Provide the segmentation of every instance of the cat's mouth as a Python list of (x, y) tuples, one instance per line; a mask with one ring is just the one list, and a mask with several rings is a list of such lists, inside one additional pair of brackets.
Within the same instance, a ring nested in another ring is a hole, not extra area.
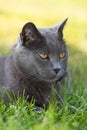
[(48, 77), (44, 76), (39, 77), (44, 81), (49, 82), (53, 82), (57, 81), (61, 78), (63, 74), (57, 74), (59, 75), (51, 76), (46, 76)]
[(58, 80), (57, 76), (55, 77), (50, 78), (46, 79), (43, 80), (46, 80), (48, 82), (54, 82)]
[(63, 78), (64, 73), (65, 73), (64, 69), (62, 69), (57, 73), (56, 73), (53, 71), (38, 71), (38, 75), (39, 77), (38, 78), (43, 81), (51, 83), (54, 82), (58, 81), (62, 76)]

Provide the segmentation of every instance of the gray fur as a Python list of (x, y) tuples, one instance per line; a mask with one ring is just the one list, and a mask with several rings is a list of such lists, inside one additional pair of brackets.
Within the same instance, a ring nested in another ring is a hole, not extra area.
[[(34, 97), (36, 106), (38, 106), (43, 107), (44, 103), (46, 106), (49, 102), (49, 98), (51, 93), (52, 87), (55, 83), (58, 86), (54, 86), (58, 93), (60, 90), (58, 84), (59, 83), (61, 83), (63, 88), (64, 84), (64, 80), (66, 79), (66, 83), (68, 87), (69, 79), (69, 74), (67, 66), (68, 66), (68, 53), (67, 48), (63, 39), (63, 32), (62, 32), (67, 19), (65, 19), (65, 20), (58, 24), (58, 25), (48, 28), (41, 28), (37, 29), (33, 23), (28, 23), (24, 26), (20, 35), (18, 38), (17, 43), (13, 48), (12, 50), (12, 54), (6, 57), (0, 57), (0, 94), (1, 96), (5, 88), (12, 96), (12, 92), (13, 93), (17, 96), (15, 97), (22, 96), (24, 90), (25, 92), (25, 99), (26, 97), (28, 101), (31, 101), (32, 97)], [(49, 58), (50, 59), (41, 59), (39, 55), (39, 53), (44, 53), (48, 54)], [(63, 59), (59, 60), (58, 55), (63, 52), (67, 53), (66, 54), (66, 55)], [(5, 94), (4, 97), (6, 104), (9, 100)], [(57, 73), (53, 70), (57, 68), (61, 70)]]

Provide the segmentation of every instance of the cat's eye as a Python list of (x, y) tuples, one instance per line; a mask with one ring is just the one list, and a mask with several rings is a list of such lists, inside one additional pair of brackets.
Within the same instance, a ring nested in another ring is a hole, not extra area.
[(47, 59), (48, 57), (48, 55), (44, 53), (39, 53), (39, 56), (43, 59)]
[(65, 57), (65, 53), (63, 52), (64, 53), (60, 53), (59, 58), (64, 58)]

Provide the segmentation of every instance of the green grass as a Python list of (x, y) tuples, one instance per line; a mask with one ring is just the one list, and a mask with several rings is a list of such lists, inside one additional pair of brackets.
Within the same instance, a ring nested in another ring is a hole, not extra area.
[(38, 27), (46, 27), (51, 26), (57, 23), (67, 17), (69, 17), (69, 19), (65, 28), (64, 32), (64, 36), (67, 42), (67, 44), (69, 52), (69, 68), (71, 75), (70, 93), (67, 95), (65, 95), (65, 100), (63, 104), (62, 104), (57, 108), (55, 104), (55, 100), (51, 102), (49, 107), (47, 111), (44, 111), (40, 114), (36, 114), (38, 113), (34, 110), (34, 106), (32, 103), (28, 104), (25, 99), (21, 99), (19, 98), (16, 102), (12, 103), (10, 103), (8, 107), (2, 102), (0, 102), (0, 130), (55, 130), (87, 130), (87, 75), (87, 0), (60, 0), (46, 0), (48, 1), (42, 0), (21, 0), (17, 1), (7, 0), (0, 1), (0, 55), (6, 55), (10, 53), (12, 45), (15, 44), (19, 33), (20, 33), (23, 26), (26, 22), (30, 21), (34, 22), (37, 26)]

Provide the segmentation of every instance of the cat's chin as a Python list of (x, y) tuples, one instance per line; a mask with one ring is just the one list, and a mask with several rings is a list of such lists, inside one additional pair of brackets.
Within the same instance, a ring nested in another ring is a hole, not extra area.
[(40, 79), (46, 82), (51, 83), (55, 82), (61, 78), (56, 76), (51, 78), (50, 78), (43, 77)]

